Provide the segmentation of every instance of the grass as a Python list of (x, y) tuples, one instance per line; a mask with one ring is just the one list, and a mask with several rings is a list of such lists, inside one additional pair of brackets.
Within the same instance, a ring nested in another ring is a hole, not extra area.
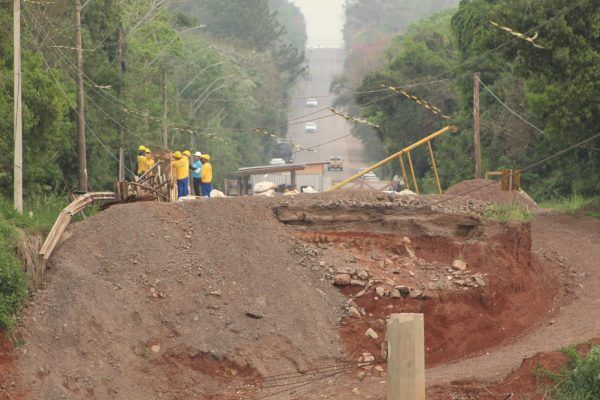
[(554, 210), (573, 215), (582, 213), (592, 217), (600, 218), (600, 197), (590, 199), (576, 194), (565, 198), (554, 199), (540, 203), (540, 207)]
[(545, 398), (553, 400), (595, 400), (600, 399), (600, 346), (594, 346), (587, 355), (583, 356), (579, 355), (574, 345), (561, 350), (568, 358), (568, 364), (558, 373), (553, 373), (542, 370), (536, 372), (555, 382), (555, 385), (545, 392)]
[(19, 214), (15, 211), (11, 202), (0, 196), (0, 328), (9, 329), (14, 325), (14, 314), (24, 303), (27, 299), (28, 287), (27, 280), (21, 260), (17, 255), (17, 246), (21, 236), (25, 232), (45, 232), (50, 229), (56, 217), (65, 204), (60, 198), (54, 197), (37, 201), (32, 216)]
[(504, 222), (508, 222), (515, 221), (524, 222), (531, 221), (533, 217), (533, 213), (527, 208), (520, 204), (517, 203), (513, 205), (493, 205), (487, 208), (484, 214), (484, 218), (490, 219), (495, 221)]

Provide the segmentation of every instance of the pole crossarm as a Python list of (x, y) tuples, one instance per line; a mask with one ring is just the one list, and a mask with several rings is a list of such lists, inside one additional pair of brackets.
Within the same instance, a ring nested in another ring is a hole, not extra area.
[(396, 160), (404, 155), (417, 148), (428, 143), (430, 141), (448, 132), (457, 132), (458, 128), (455, 126), (448, 126), (422, 139), (407, 147), (376, 163), (356, 174), (331, 187), (328, 191), (335, 191), (360, 178), (366, 174), (374, 170), (391, 161)]

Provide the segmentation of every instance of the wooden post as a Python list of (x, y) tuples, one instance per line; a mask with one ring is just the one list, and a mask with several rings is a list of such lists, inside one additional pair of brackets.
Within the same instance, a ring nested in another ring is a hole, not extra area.
[(480, 140), (480, 98), (479, 91), (480, 73), (475, 73), (474, 76), (473, 113), (473, 138), (474, 152), (475, 174), (475, 179), (481, 179), (482, 175), (481, 145)]
[(296, 172), (295, 170), (292, 170), (290, 174), (291, 178), (291, 186), (295, 189), (297, 185)]
[(77, 110), (78, 122), (77, 126), (78, 138), (78, 191), (84, 193), (88, 191), (87, 156), (86, 155), (86, 140), (85, 123), (84, 100), (83, 73), (82, 39), (81, 30), (81, 4), (80, 0), (75, 0), (75, 19), (76, 41), (76, 54), (77, 73), (76, 77), (77, 95)]
[(425, 400), (425, 373), (424, 350), (424, 325), (423, 314), (392, 314), (387, 321), (388, 359), (387, 384), (387, 400)]
[(168, 144), (168, 127), (167, 123), (168, 113), (168, 108), (167, 87), (167, 83), (166, 72), (163, 71), (162, 75), (163, 109), (163, 123), (162, 127), (163, 135), (163, 146), (166, 151), (169, 147)]
[(20, 17), (21, 9), (20, 0), (14, 0), (13, 9), (13, 28), (14, 50), (14, 69), (13, 73), (14, 77), (14, 90), (13, 94), (14, 110), (14, 166), (14, 180), (13, 184), (14, 202), (14, 207), (19, 213), (23, 214), (23, 170), (22, 147), (22, 121), (21, 62)]
[[(118, 95), (120, 100), (122, 101), (124, 96), (123, 96), (125, 81), (125, 75), (126, 67), (125, 69), (124, 46), (123, 42), (124, 40), (124, 36), (121, 28), (118, 34), (117, 49), (117, 53), (119, 61), (119, 67), (121, 78), (121, 86)], [(125, 143), (125, 132), (124, 127), (125, 121), (124, 114), (122, 111), (121, 114), (119, 126), (120, 138), (119, 165), (119, 181), (125, 181), (125, 151), (124, 147)]]

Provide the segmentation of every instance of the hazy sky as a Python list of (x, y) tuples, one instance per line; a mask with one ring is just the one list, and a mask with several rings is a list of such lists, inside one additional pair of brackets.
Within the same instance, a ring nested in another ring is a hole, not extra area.
[(342, 32), (344, 16), (344, 10), (343, 6), (346, 0), (293, 0), (291, 1), (300, 7), (305, 16), (306, 20), (308, 35), (308, 47), (318, 44), (324, 47), (342, 47), (343, 43), (343, 36)]

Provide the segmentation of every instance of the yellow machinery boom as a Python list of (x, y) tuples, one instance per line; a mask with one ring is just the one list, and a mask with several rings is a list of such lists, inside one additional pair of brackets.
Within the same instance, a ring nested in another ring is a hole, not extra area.
[(442, 193), (437, 168), (430, 141), (448, 132), (457, 132), (458, 128), (455, 126), (448, 126), (426, 137), (379, 162), (374, 164), (349, 178), (331, 187), (328, 191), (334, 191), (360, 178), (366, 174), (397, 158), (399, 159), (402, 172), (403, 179), (408, 189), (410, 188), (403, 159), (403, 155), (406, 154), (409, 164), (411, 175), (416, 193), (419, 193), (419, 190), (410, 153), (413, 150), (425, 144), (428, 144), (432, 165), (437, 186), (441, 195)]

